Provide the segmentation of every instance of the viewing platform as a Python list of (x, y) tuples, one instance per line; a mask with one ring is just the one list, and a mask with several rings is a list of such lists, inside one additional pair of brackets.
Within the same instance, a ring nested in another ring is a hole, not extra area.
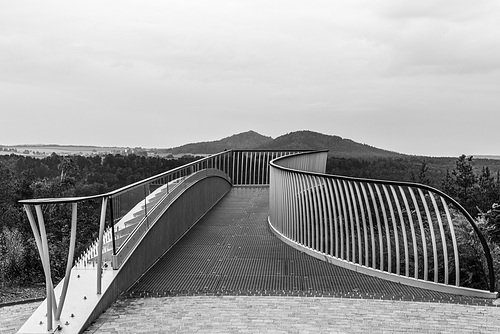
[[(72, 266), (72, 255), (68, 260), (67, 278), (54, 289), (46, 264), (49, 260), (41, 205), (72, 204), (72, 226), (77, 220), (77, 204), (89, 199), (85, 198), (22, 200), (31, 223), (46, 271), (48, 297), (22, 328), (19, 333), (44, 333), (56, 330), (62, 333), (176, 332), (336, 332), (366, 331), (375, 332), (460, 332), (470, 328), (472, 332), (499, 332), (500, 324), (490, 253), (481, 234), (477, 233), (477, 245), (483, 245), (485, 262), (490, 267), (484, 282), (489, 290), (469, 288), (460, 269), (462, 245), (455, 236), (465, 228), (477, 229), (467, 212), (451, 198), (437, 190), (423, 185), (351, 178), (323, 174), (327, 152), (228, 151), (198, 161), (107, 194), (92, 196), (91, 200), (102, 199), (99, 239)], [(9, 332), (20, 328), (11, 322), (23, 317), (9, 314), (14, 307), (1, 309), (11, 321), (0, 330)], [(40, 228), (39, 234), (30, 206), (35, 208)]]

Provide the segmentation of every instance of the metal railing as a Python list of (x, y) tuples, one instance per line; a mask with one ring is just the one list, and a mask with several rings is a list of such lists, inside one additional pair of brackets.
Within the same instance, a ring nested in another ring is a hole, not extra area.
[[(177, 187), (194, 173), (207, 169), (216, 169), (229, 176), (233, 185), (243, 186), (264, 185), (269, 185), (269, 162), (279, 157), (301, 151), (295, 150), (282, 151), (276, 150), (230, 150), (209, 156), (110, 192), (93, 196), (65, 198), (51, 198), (22, 200), (18, 202), (23, 205), (28, 217), (35, 239), (42, 263), (46, 280), (47, 298), (47, 330), (52, 329), (53, 319), (59, 320), (63, 307), (73, 264), (76, 240), (77, 219), (78, 205), (92, 201), (101, 201), (100, 207), (98, 240), (83, 254), (75, 261), (78, 266), (85, 267), (90, 266), (96, 268), (96, 293), (101, 294), (102, 273), (104, 262), (110, 263), (117, 270), (123, 260), (134, 246), (130, 236), (139, 229), (147, 229), (150, 216), (156, 209), (159, 202), (173, 200), (178, 191)], [(72, 212), (69, 250), (63, 287), (58, 304), (55, 295), (50, 265), (49, 247), (43, 212), (43, 206), (70, 204)], [(36, 209), (36, 218), (33, 214), (32, 208)], [(125, 246), (127, 251), (122, 252)]]
[[(348, 268), (395, 281), (446, 292), (486, 296), (490, 298), (496, 296), (493, 263), (487, 243), (469, 213), (456, 201), (439, 190), (421, 184), (363, 179), (322, 174), (321, 163), (326, 160), (326, 151), (287, 156), (271, 162), (270, 204), (270, 225), (280, 237), (292, 245), (307, 251), (313, 255)], [(482, 250), (488, 272), (485, 279), (491, 294), (485, 294), (465, 288), (466, 277), (461, 276), (461, 251), (470, 245), (457, 242), (457, 234), (464, 233), (461, 228), (470, 229), (472, 237), (468, 233), (459, 235), (464, 239), (476, 238)], [(449, 286), (461, 287), (457, 291)]]

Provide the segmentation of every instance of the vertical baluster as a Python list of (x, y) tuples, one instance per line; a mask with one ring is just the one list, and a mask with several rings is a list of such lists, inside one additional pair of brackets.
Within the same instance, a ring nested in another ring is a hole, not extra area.
[(275, 170), (274, 168), (271, 173), (270, 185), (269, 196), (269, 202), (270, 208), (269, 206), (270, 213), (269, 213), (271, 218), (272, 218), (273, 225), (275, 226), (276, 218), (276, 208), (275, 204), (276, 196), (276, 187), (274, 179), (275, 179), (275, 175), (277, 172), (276, 168)]
[(335, 193), (335, 201), (337, 204), (337, 208), (339, 225), (340, 245), (340, 258), (344, 260), (346, 259), (344, 249), (344, 216), (341, 214), (346, 211), (343, 209), (345, 208), (344, 203), (345, 202), (341, 201), (342, 193), (341, 195), (342, 190), (340, 188), (340, 182), (337, 180), (333, 180), (333, 186)]
[[(370, 230), (371, 250), (372, 256), (372, 260), (371, 267), (375, 269), (375, 256), (376, 252), (375, 245), (375, 241), (373, 223), (371, 209), (366, 191), (364, 185), (360, 182), (359, 186), (360, 186), (363, 196), (366, 207), (368, 218)], [(365, 219), (363, 219), (363, 224), (365, 232), (365, 243), (366, 251), (365, 258), (366, 256), (365, 265), (369, 267), (369, 253), (368, 246), (369, 244), (367, 238), (367, 229), (365, 223)], [(364, 218), (364, 212), (363, 215)]]
[(315, 176), (310, 176), (311, 184), (311, 190), (310, 192), (312, 199), (314, 211), (313, 219), (314, 223), (315, 243), (314, 249), (321, 252), (321, 247), (320, 242), (322, 230), (321, 219), (321, 211), (319, 207), (319, 202), (318, 187), (317, 180)]
[(350, 225), (351, 244), (352, 256), (351, 258), (354, 263), (356, 262), (356, 252), (355, 229), (354, 222), (353, 205), (355, 206), (355, 202), (354, 205), (350, 202), (354, 200), (353, 197), (351, 182), (349, 181), (344, 181), (344, 187), (346, 194), (346, 199), (348, 208)]
[(289, 215), (290, 233), (291, 237), (296, 241), (298, 240), (297, 235), (297, 226), (295, 220), (295, 195), (294, 188), (293, 173), (287, 173), (288, 193), (288, 201), (287, 205), (289, 206)]
[(245, 151), (247, 152), (244, 152), (244, 169), (243, 173), (244, 177), (243, 181), (243, 185), (248, 185), (249, 183), (248, 176), (249, 178), (249, 152)]
[(295, 199), (293, 187), (294, 187), (292, 176), (293, 173), (287, 172), (287, 190), (288, 194), (287, 198), (288, 202), (287, 201), (288, 213), (288, 222), (290, 227), (289, 229), (290, 233), (290, 237), (291, 239), (296, 241), (298, 240), (296, 234), (296, 227), (297, 227), (294, 220), (294, 204)]
[[(335, 245), (338, 243), (336, 242), (337, 236), (337, 230), (336, 232), (337, 224), (335, 214), (331, 214), (334, 207), (333, 203), (334, 197), (331, 184), (331, 179), (327, 178), (325, 180), (325, 191), (326, 193), (325, 198), (327, 205), (327, 224), (329, 232), (329, 252), (328, 252), (330, 256), (337, 256), (336, 252), (334, 252), (334, 241), (335, 239)], [(334, 233), (336, 238), (334, 239)], [(334, 231), (335, 228), (335, 232)]]
[(276, 211), (275, 213), (276, 215), (276, 227), (282, 234), (283, 232), (281, 228), (280, 229), (281, 224), (280, 223), (282, 218), (281, 215), (281, 207), (280, 209), (281, 201), (281, 178), (281, 170), (277, 170), (273, 175), (273, 181), (272, 181), (275, 186), (276, 190), (276, 192), (274, 195)]
[(236, 181), (235, 185), (240, 185), (241, 183), (241, 168), (242, 152), (238, 151), (236, 157), (236, 168), (235, 177)]
[(405, 262), (405, 276), (408, 277), (409, 275), (409, 263), (408, 246), (406, 230), (404, 219), (399, 199), (395, 190), (393, 186), (391, 185), (390, 187), (398, 212), (401, 228), (403, 239), (404, 248)]
[(441, 215), (434, 196), (430, 191), (429, 193), (434, 209), (437, 218), (440, 231), (441, 238), (443, 251), (444, 273), (444, 284), (448, 285), (448, 259), (447, 244), (444, 230)]
[[(369, 249), (367, 233), (366, 221), (365, 214), (365, 210), (357, 182), (354, 182), (354, 187), (356, 192), (358, 207), (360, 211), (361, 218), (363, 229), (363, 234), (365, 261), (365, 265), (368, 266), (369, 253)], [(357, 223), (358, 239), (359, 264), (363, 266), (362, 257), (363, 251), (362, 253), (361, 237), (360, 226), (358, 217), (356, 216)]]
[(306, 196), (307, 216), (308, 220), (309, 240), (309, 246), (310, 248), (314, 248), (315, 235), (314, 224), (314, 216), (313, 214), (314, 210), (312, 198), (312, 186), (309, 174), (305, 176), (306, 184), (306, 190), (305, 194)]
[(405, 193), (402, 187), (400, 185), (399, 187), (400, 193), (404, 203), (408, 218), (412, 237), (413, 250), (414, 262), (414, 278), (418, 278), (418, 258), (419, 260), (418, 254), (416, 238), (414, 224), (411, 212), (407, 198)]
[[(363, 253), (362, 249), (363, 249), (361, 241), (361, 231), (359, 219), (358, 209), (362, 210), (361, 216), (363, 220), (363, 223), (365, 235), (366, 238), (366, 226), (365, 217), (363, 209), (363, 203), (359, 194), (359, 190), (356, 182), (349, 183), (349, 190), (351, 193), (352, 198), (354, 213), (356, 217), (356, 232), (358, 236), (358, 263), (363, 266)], [(357, 197), (354, 194), (352, 185), (353, 183), (355, 188)], [(365, 248), (367, 243), (365, 241)]]
[(459, 258), (458, 247), (454, 230), (454, 228), (449, 209), (447, 204), (444, 199), (440, 196), (442, 204), (445, 210), (448, 223), (452, 240), (454, 253), (455, 267), (455, 271), (456, 287), (460, 286), (460, 273)]
[(289, 206), (289, 218), (290, 230), (290, 234), (293, 239), (294, 240), (298, 240), (297, 237), (296, 233), (297, 225), (296, 226), (294, 211), (295, 213), (295, 199), (294, 184), (292, 176), (292, 173), (287, 173), (288, 193), (288, 201), (287, 205)]
[(238, 151), (232, 151), (232, 157), (230, 166), (231, 168), (231, 179), (234, 185), (236, 185), (237, 184), (236, 179), (236, 172), (235, 172), (237, 169), (237, 159)]
[(284, 182), (285, 182), (285, 173), (284, 171), (280, 171), (280, 183), (279, 187), (280, 191), (279, 198), (280, 196), (280, 204), (281, 218), (282, 232), (284, 235), (288, 235), (287, 232), (285, 223), (286, 221), (285, 200), (286, 202), (286, 190)]
[(382, 186), (382, 187), (387, 200), (388, 205), (391, 217), (393, 228), (393, 232), (395, 241), (396, 263), (396, 274), (400, 276), (400, 259), (399, 242), (399, 238), (397, 228), (396, 220), (391, 198), (389, 194), (385, 185)]
[(253, 173), (252, 169), (253, 157), (253, 152), (247, 152), (247, 180), (246, 184), (249, 185), (253, 184), (252, 183), (252, 177)]
[(302, 236), (302, 244), (308, 246), (308, 240), (309, 234), (307, 228), (307, 226), (306, 201), (305, 194), (306, 190), (304, 178), (303, 174), (298, 174), (300, 189), (299, 197), (300, 199), (301, 224)]
[(428, 262), (427, 245), (423, 223), (422, 217), (419, 206), (412, 188), (409, 188), (410, 195), (416, 211), (417, 217), (419, 224), (423, 252), (424, 272), (424, 280), (427, 281), (428, 279)]
[(307, 204), (308, 206), (307, 215), (309, 219), (309, 223), (310, 237), (309, 247), (314, 249), (315, 247), (315, 236), (316, 238), (315, 224), (314, 209), (315, 211), (313, 200), (313, 186), (310, 175), (306, 175), (307, 185), (306, 196), (307, 194)]
[(253, 162), (253, 171), (252, 175), (253, 181), (252, 183), (255, 185), (258, 184), (257, 179), (257, 153), (259, 152), (252, 152)]
[[(367, 184), (374, 208), (375, 216), (377, 224), (377, 231), (379, 242), (379, 249), (380, 263), (379, 270), (383, 270), (384, 266), (383, 245), (383, 240), (381, 224), (378, 205), (377, 204), (373, 190), (370, 184), (369, 183)], [(373, 256), (372, 260), (373, 264), (372, 266), (376, 269), (376, 259), (375, 250)]]
[(319, 208), (318, 209), (319, 213), (320, 235), (320, 248), (322, 253), (327, 253), (325, 240), (327, 239), (327, 237), (326, 216), (325, 190), (325, 185), (323, 180), (318, 177), (314, 177), (316, 178), (318, 199), (317, 198)]
[(107, 200), (109, 199), (105, 196), (102, 200), (101, 212), (100, 221), (98, 248), (98, 252), (97, 257), (98, 255), (97, 264), (97, 294), (101, 294), (102, 278), (102, 257), (103, 235), (105, 223), (106, 213)]
[(285, 171), (284, 174), (284, 188), (285, 194), (284, 198), (283, 203), (285, 207), (285, 219), (284, 223), (286, 224), (286, 234), (289, 238), (293, 239), (293, 235), (291, 221), (291, 213), (290, 215), (291, 205), (290, 190), (291, 186), (289, 182), (289, 172)]
[[(336, 229), (336, 257), (339, 258), (338, 236), (340, 235), (340, 258), (344, 260), (344, 244), (343, 221), (342, 210), (341, 202), (339, 198), (339, 191), (338, 187), (337, 180), (332, 180), (333, 185), (335, 194), (335, 213), (334, 213)], [(337, 224), (337, 212), (338, 214), (338, 227)], [(337, 233), (338, 230), (338, 235)]]
[(260, 172), (261, 166), (260, 168), (261, 162), (261, 158), (260, 160), (261, 154), (260, 150), (255, 153), (256, 155), (256, 161), (255, 180), (256, 185), (260, 185), (261, 184), (260, 179)]
[[(389, 224), (389, 220), (387, 215), (387, 211), (385, 207), (384, 200), (380, 190), (377, 184), (374, 184), (378, 196), (380, 205), (381, 205), (384, 222), (385, 231), (387, 248), (388, 250), (388, 272), (392, 274), (392, 248), (390, 234)], [(389, 199), (388, 203), (388, 207), (389, 207), (390, 199)], [(387, 194), (387, 191), (385, 190), (384, 194)]]
[(301, 231), (301, 221), (300, 216), (301, 212), (300, 203), (300, 189), (299, 182), (297, 174), (293, 173), (292, 172), (291, 176), (293, 187), (293, 191), (294, 201), (293, 199), (294, 207), (294, 225), (296, 226), (295, 231), (296, 235), (296, 239), (299, 243), (303, 244), (302, 236)]
[[(340, 179), (338, 183), (341, 200), (343, 212), (343, 221), (341, 225), (342, 226), (344, 227), (345, 241), (345, 260), (350, 261), (350, 242), (348, 218), (347, 211), (347, 207), (344, 194), (345, 192), (345, 182), (341, 182)], [(342, 242), (342, 247), (344, 244), (344, 242)]]

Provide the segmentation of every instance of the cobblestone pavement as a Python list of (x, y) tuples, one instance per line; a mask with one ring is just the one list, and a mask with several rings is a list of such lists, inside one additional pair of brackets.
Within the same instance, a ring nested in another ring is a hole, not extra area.
[[(258, 333), (446, 333), (500, 333), (500, 308), (492, 307), (442, 303), (336, 298), (305, 297), (265, 296), (186, 296), (179, 297), (119, 299), (89, 327), (85, 333)], [(31, 303), (0, 308), (0, 334), (14, 334), (40, 303)]]
[(42, 302), (38, 301), (37, 302), (27, 303), (14, 305), (10, 306), (0, 307), (0, 334), (5, 334), (16, 333), (17, 331), (24, 323)]
[(483, 306), (404, 301), (334, 298), (270, 296), (186, 296), (182, 297), (120, 299), (93, 324), (89, 327), (86, 333), (112, 334), (117, 333), (315, 333), (489, 333), (500, 333), (500, 308)]

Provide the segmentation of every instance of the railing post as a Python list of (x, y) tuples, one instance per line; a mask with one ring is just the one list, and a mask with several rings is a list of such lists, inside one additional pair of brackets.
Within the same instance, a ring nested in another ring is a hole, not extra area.
[[(112, 241), (113, 255), (116, 255), (116, 244), (115, 240), (114, 223), (114, 216), (113, 203), (113, 199), (111, 196), (109, 199), (110, 206), (109, 204), (110, 210), (110, 215), (111, 227)], [(115, 267), (114, 269), (116, 269)]]
[(97, 273), (97, 294), (101, 294), (102, 278), (102, 255), (103, 239), (103, 235), (105, 226), (106, 210), (108, 198), (107, 197), (103, 197), (102, 201), (100, 221), (99, 236), (98, 246)]
[(57, 308), (51, 275), (50, 266), (50, 262), (48, 250), (48, 244), (43, 217), (43, 213), (41, 209), (41, 205), (35, 205), (40, 231), (38, 230), (34, 216), (28, 204), (24, 204), (24, 207), (33, 232), (38, 250), (40, 255), (45, 276), (46, 284), (47, 308), (46, 314), (47, 318), (47, 331), (51, 330), (53, 326), (53, 315), (57, 310)]
[(77, 203), (72, 203), (71, 233), (70, 240), (70, 245), (69, 249), (68, 256), (66, 271), (61, 294), (59, 301), (59, 305), (56, 312), (55, 316), (55, 320), (59, 320), (61, 315), (65, 300), (69, 282), (70, 278), (73, 261), (74, 254), (76, 241), (77, 217)]

